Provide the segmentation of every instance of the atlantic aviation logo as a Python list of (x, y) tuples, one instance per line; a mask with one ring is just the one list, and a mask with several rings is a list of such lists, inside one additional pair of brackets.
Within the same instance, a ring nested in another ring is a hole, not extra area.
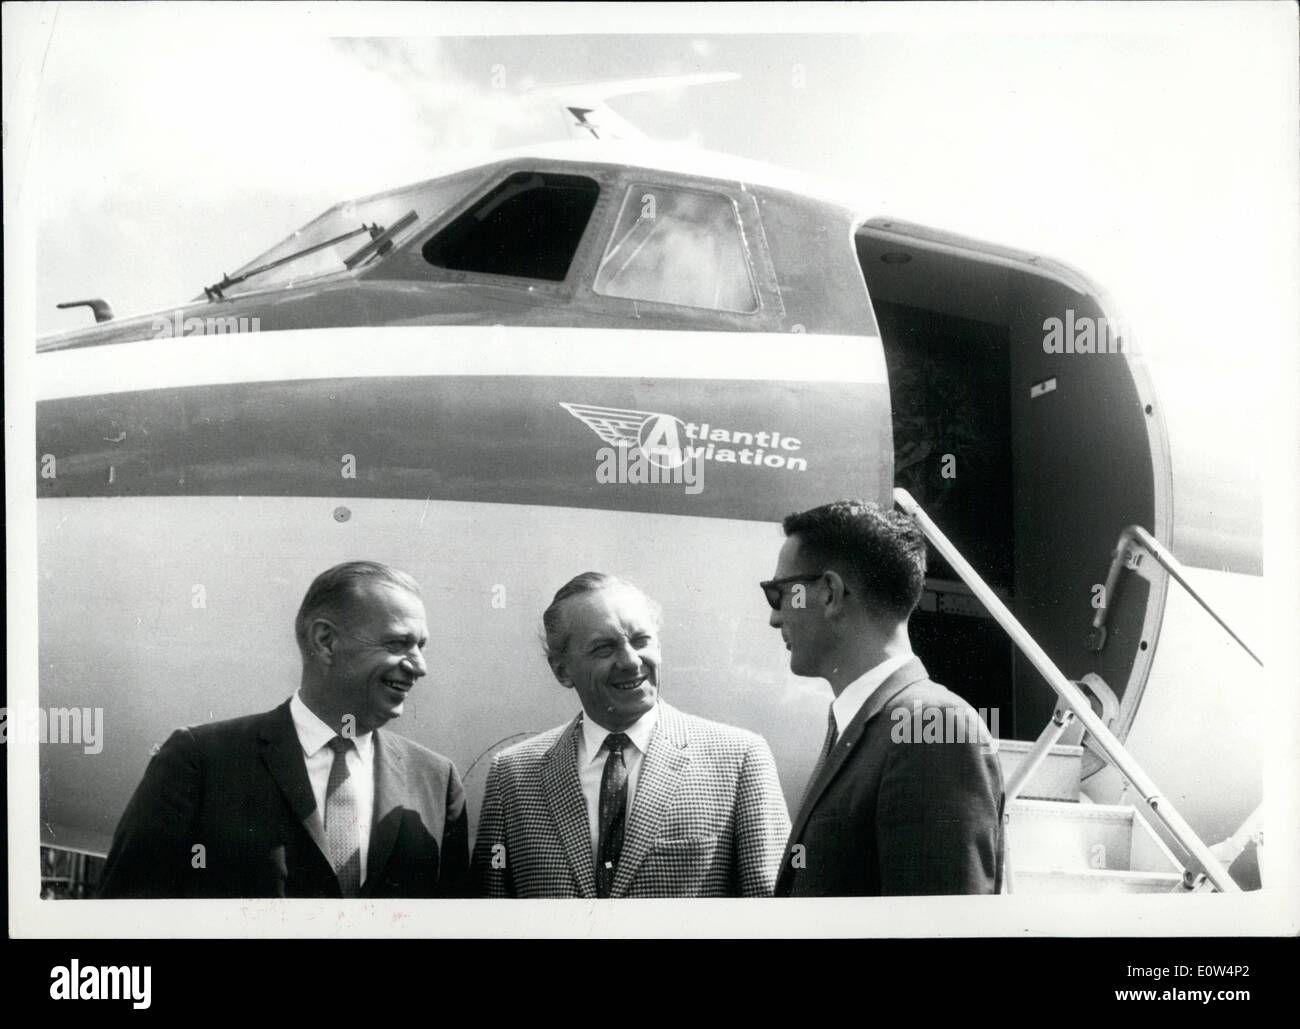
[(767, 429), (757, 432), (732, 430), (703, 423), (687, 422), (667, 413), (582, 405), (561, 402), (560, 406), (589, 427), (601, 440), (623, 451), (635, 446), (650, 464), (663, 469), (676, 469), (697, 460), (803, 472), (807, 470), (807, 459), (793, 454), (802, 450), (802, 440)]

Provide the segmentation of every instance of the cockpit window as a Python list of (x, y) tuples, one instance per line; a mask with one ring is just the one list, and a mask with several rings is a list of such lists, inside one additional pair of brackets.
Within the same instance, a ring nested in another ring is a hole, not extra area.
[[(399, 245), (467, 194), (482, 177), (482, 171), (473, 170), (338, 204), (225, 278), (220, 289), (226, 295), (291, 286), (308, 279), (346, 269), (345, 261), (379, 233), (393, 228), (393, 246)], [(417, 215), (413, 221), (407, 217), (412, 210)]]
[(737, 213), (730, 199), (720, 194), (633, 184), (626, 196), (610, 243), (600, 263), (593, 289), (608, 296), (732, 312), (754, 312), (758, 305), (750, 273)]
[(423, 256), (431, 265), (452, 270), (559, 282), (565, 279), (599, 195), (599, 186), (591, 179), (569, 175), (523, 171), (510, 176), (424, 245)]

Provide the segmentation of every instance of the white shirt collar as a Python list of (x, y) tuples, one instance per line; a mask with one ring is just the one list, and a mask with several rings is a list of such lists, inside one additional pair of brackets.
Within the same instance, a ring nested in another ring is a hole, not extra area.
[[(649, 744), (659, 713), (658, 702), (629, 728), (624, 730), (630, 741), (642, 754), (647, 753)], [(596, 759), (605, 740), (612, 733), (599, 725), (584, 713), (580, 724), (586, 748), (585, 757), (588, 764)]]
[[(290, 698), (290, 711), (300, 743), (305, 757), (310, 757), (328, 744), (338, 734), (302, 701), (299, 690)], [(367, 732), (353, 737), (353, 742), (359, 755), (366, 760), (373, 745), (373, 733)]]
[(831, 707), (836, 723), (838, 734), (842, 735), (845, 729), (886, 679), (915, 656), (908, 652), (887, 659), (868, 670), (847, 686), (833, 701)]

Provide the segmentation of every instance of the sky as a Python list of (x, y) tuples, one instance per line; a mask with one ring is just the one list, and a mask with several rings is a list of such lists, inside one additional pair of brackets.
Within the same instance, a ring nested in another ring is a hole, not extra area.
[(1176, 446), (1197, 455), (1183, 470), (1210, 479), (1227, 509), (1236, 494), (1260, 492), (1251, 442), (1269, 431), (1261, 396), (1282, 347), (1294, 347), (1298, 163), (1293, 122), (1295, 67), (1286, 5), (1067, 5), (929, 9), (906, 6), (778, 9), (723, 5), (700, 14), (671, 6), (604, 11), (585, 7), (472, 5), (428, 11), (400, 5), (345, 6), (156, 4), (32, 5), (20, 44), (6, 33), (6, 62), (35, 77), (30, 143), (20, 156), (21, 206), (37, 219), (35, 314), (37, 336), (89, 324), (88, 310), (58, 311), (56, 302), (104, 296), (120, 315), (162, 308), (188, 299), (338, 201), (428, 178), (441, 168), (499, 148), (564, 137), (559, 111), (526, 95), (532, 87), (564, 82), (716, 71), (738, 72), (740, 80), (614, 100), (618, 112), (656, 139), (738, 154), (842, 182), (869, 214), (892, 215), (1055, 257), (1081, 268), (1109, 290), (1149, 362)]

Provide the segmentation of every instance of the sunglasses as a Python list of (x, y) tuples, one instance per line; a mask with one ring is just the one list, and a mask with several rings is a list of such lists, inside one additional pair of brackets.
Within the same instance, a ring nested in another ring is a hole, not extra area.
[(760, 582), (760, 586), (764, 593), (769, 606), (775, 611), (779, 611), (782, 601), (785, 586), (797, 583), (809, 583), (819, 580), (826, 573), (820, 572), (788, 576), (777, 579)]

